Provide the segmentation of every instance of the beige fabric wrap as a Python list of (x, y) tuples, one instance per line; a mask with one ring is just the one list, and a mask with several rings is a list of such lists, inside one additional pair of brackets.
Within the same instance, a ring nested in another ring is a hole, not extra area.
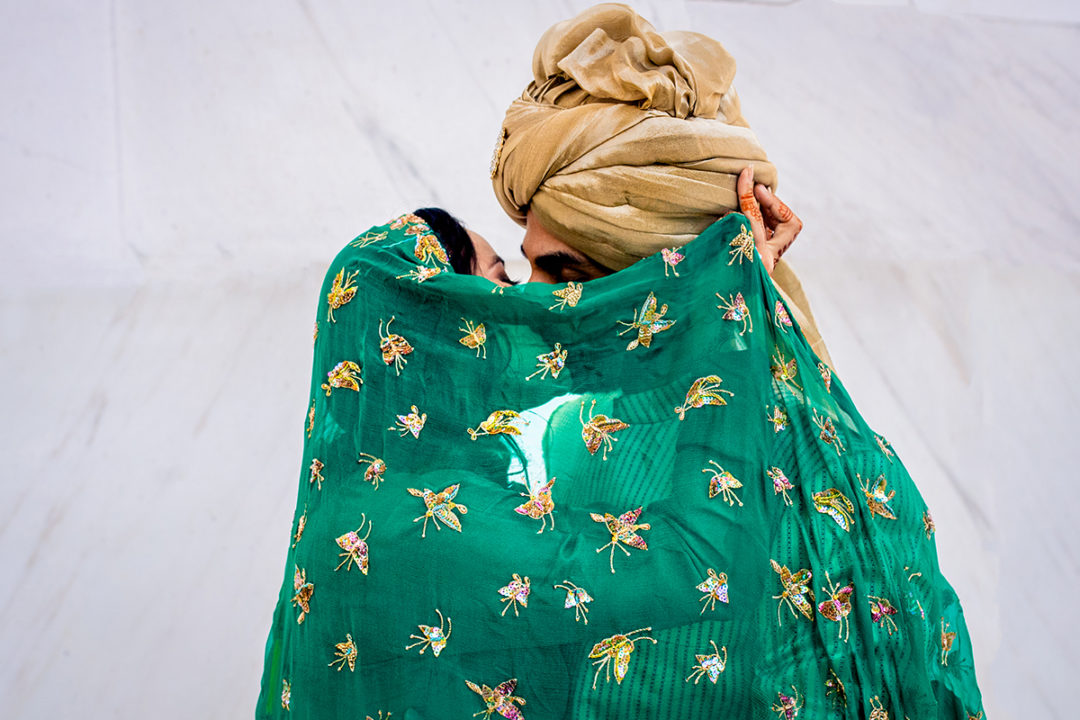
[[(735, 184), (740, 170), (753, 163), (756, 181), (776, 188), (776, 171), (741, 114), (739, 99), (732, 85), (736, 62), (720, 43), (699, 33), (676, 31), (660, 33), (625, 4), (601, 4), (549, 28), (540, 39), (533, 56), (533, 81), (507, 111), (492, 167), (493, 186), (502, 208), (522, 227), (529, 207), (551, 233), (605, 266), (618, 270), (667, 247), (685, 245), (723, 214), (740, 209)], [(797, 277), (784, 261), (778, 261), (772, 278), (818, 356), (832, 366)]]

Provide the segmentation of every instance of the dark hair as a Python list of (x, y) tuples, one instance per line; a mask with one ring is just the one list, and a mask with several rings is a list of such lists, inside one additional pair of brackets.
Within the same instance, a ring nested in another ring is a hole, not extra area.
[(446, 250), (451, 265), (456, 273), (463, 274), (473, 274), (476, 257), (475, 248), (471, 239), (462, 223), (447, 211), (436, 207), (416, 209), (415, 214), (422, 218), (436, 235)]

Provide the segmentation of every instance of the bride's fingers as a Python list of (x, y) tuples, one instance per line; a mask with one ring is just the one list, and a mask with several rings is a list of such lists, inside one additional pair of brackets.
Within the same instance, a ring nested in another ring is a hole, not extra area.
[(737, 181), (737, 190), (741, 212), (750, 220), (752, 233), (755, 240), (755, 245), (761, 254), (764, 250), (764, 245), (768, 238), (763, 217), (754, 193), (753, 168), (751, 164), (739, 174)]
[(758, 185), (755, 189), (755, 197), (760, 202), (765, 218), (765, 222), (771, 227), (773, 231), (768, 243), (776, 258), (781, 257), (795, 240), (803, 227), (802, 222), (790, 209), (763, 185)]

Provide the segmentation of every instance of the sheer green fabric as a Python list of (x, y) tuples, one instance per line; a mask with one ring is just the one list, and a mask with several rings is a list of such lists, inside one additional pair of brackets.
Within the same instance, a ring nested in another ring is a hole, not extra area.
[(917, 489), (892, 447), (866, 424), (839, 380), (810, 350), (756, 255), (744, 216), (723, 217), (677, 253), (656, 254), (618, 273), (577, 286), (530, 284), (500, 289), (481, 277), (457, 275), (440, 258), (444, 251), (419, 218), (407, 215), (358, 237), (335, 257), (321, 289), (303, 464), (284, 577), (266, 648), (258, 718), (465, 718), (491, 709), (492, 717), (584, 720), (644, 718), (969, 718), (982, 710), (962, 608), (938, 566), (931, 518)]

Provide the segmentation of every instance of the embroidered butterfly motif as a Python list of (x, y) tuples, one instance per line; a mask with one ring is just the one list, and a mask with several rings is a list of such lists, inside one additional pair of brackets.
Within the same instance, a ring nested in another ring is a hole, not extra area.
[(481, 696), (486, 705), (486, 709), (473, 715), (483, 714), (488, 719), (495, 711), (508, 720), (525, 720), (517, 704), (525, 705), (526, 701), (522, 698), (513, 694), (516, 688), (517, 679), (513, 678), (498, 684), (494, 690), (486, 685), (479, 686), (471, 681), (466, 680), (466, 684), (475, 692)]
[(793, 327), (792, 321), (785, 307), (781, 301), (777, 299), (774, 309), (774, 323), (777, 328), (786, 333), (786, 328)]
[(442, 272), (442, 268), (417, 265), (410, 271), (402, 275), (396, 276), (396, 279), (410, 278), (419, 284), (424, 282), (438, 275)]
[(425, 221), (417, 215), (412, 213), (406, 213), (392, 220), (388, 227), (396, 230), (411, 224), (423, 226), (424, 231), (428, 229)]
[(833, 584), (826, 570), (826, 579), (829, 587), (821, 590), (827, 593), (828, 599), (818, 604), (818, 611), (829, 620), (839, 624), (838, 639), (842, 636), (846, 643), (850, 633), (850, 622), (848, 617), (852, 611), (851, 598), (853, 591), (853, 583), (850, 582), (846, 585), (841, 587)]
[(501, 434), (513, 436), (521, 436), (521, 430), (520, 425), (528, 425), (529, 421), (520, 417), (519, 413), (508, 409), (494, 411), (475, 430), (470, 428), (466, 430), (474, 442), (479, 436)]
[(318, 458), (313, 458), (309, 470), (309, 483), (317, 483), (317, 489), (321, 491), (321, 485), (324, 479), (320, 471), (324, 468), (324, 464)]
[(314, 428), (315, 418), (315, 400), (313, 399), (308, 415), (308, 424), (306, 430), (307, 437), (310, 438)]
[(818, 512), (829, 516), (845, 531), (850, 531), (853, 521), (854, 504), (836, 488), (829, 488), (812, 494), (813, 503)]
[(665, 277), (668, 277), (669, 267), (675, 277), (680, 277), (675, 267), (685, 259), (684, 255), (678, 252), (676, 247), (669, 248), (662, 248), (661, 253), (664, 265)]
[(830, 666), (825, 682), (826, 692), (826, 696), (832, 696), (834, 703), (846, 708), (847, 702), (846, 688), (833, 669)]
[(360, 452), (357, 463), (362, 465), (367, 463), (364, 473), (364, 480), (373, 484), (375, 490), (377, 490), (381, 482), (384, 481), (384, 475), (387, 469), (385, 461), (371, 454)]
[(728, 263), (729, 267), (737, 259), (741, 265), (744, 258), (750, 261), (754, 261), (754, 253), (755, 247), (753, 234), (742, 224), (739, 234), (729, 243), (731, 248), (730, 252), (731, 258)]
[(294, 541), (291, 545), (294, 549), (296, 545), (300, 540), (306, 527), (307, 517), (307, 507), (306, 505), (303, 513), (298, 520), (296, 532), (294, 536)]
[(314, 584), (307, 581), (306, 574), (306, 569), (302, 570), (298, 566), (294, 565), (294, 595), (292, 598), (292, 604), (300, 608), (300, 612), (296, 623), (302, 624), (306, 616), (310, 611), (310, 602), (315, 588)]
[(331, 289), (327, 296), (328, 308), (327, 320), (331, 322), (337, 322), (333, 314), (334, 310), (339, 309), (350, 301), (355, 297), (357, 290), (353, 283), (355, 278), (359, 271), (355, 271), (346, 277), (344, 267), (339, 270), (333, 281)]
[(539, 535), (546, 528), (547, 518), (551, 517), (551, 527), (554, 528), (553, 510), (555, 506), (551, 495), (553, 484), (557, 478), (553, 477), (534, 492), (518, 494), (529, 498), (526, 502), (516, 507), (514, 511), (534, 519), (542, 519), (541, 529), (537, 531)]
[(874, 436), (878, 446), (891, 464), (894, 453), (889, 442), (882, 436), (875, 434)]
[(360, 376), (361, 370), (359, 366), (355, 362), (346, 360), (338, 363), (327, 375), (329, 380), (320, 386), (326, 391), (326, 395), (330, 396), (332, 388), (338, 388), (359, 391), (359, 386), (364, 383)]
[(354, 563), (364, 575), (368, 575), (369, 555), (369, 549), (366, 541), (371, 531), (371, 524), (368, 524), (368, 530), (363, 538), (358, 537), (367, 522), (366, 515), (361, 512), (362, 520), (360, 527), (355, 531), (351, 531), (337, 538), (336, 542), (343, 551), (338, 557), (345, 557), (334, 570), (339, 570), (341, 566), (345, 565), (348, 572)]
[(348, 664), (350, 671), (355, 671), (355, 665), (357, 654), (357, 648), (350, 634), (347, 634), (345, 642), (335, 644), (335, 659), (328, 664), (331, 668), (336, 665), (339, 672)]
[(422, 234), (411, 231), (420, 229), (414, 226), (406, 230), (406, 233), (415, 234), (419, 234), (414, 249), (414, 255), (421, 263), (428, 263), (432, 257), (443, 263), (449, 263), (448, 258), (445, 250), (435, 235), (430, 233)]
[(814, 617), (814, 594), (809, 584), (813, 576), (809, 569), (801, 569), (793, 573), (785, 566), (781, 566), (774, 560), (770, 560), (773, 570), (779, 574), (782, 587), (782, 594), (772, 597), (779, 600), (777, 612), (778, 620), (778, 625), (782, 625), (781, 614), (781, 608), (786, 604), (793, 615), (797, 617), (796, 609), (807, 619), (813, 621)]
[(727, 404), (724, 394), (733, 397), (734, 392), (720, 388), (723, 379), (716, 375), (710, 375), (696, 379), (688, 391), (683, 405), (676, 407), (675, 411), (679, 416), (680, 421), (685, 418), (685, 413), (690, 409), (700, 408), (711, 405), (717, 406)]
[(315, 319), (313, 329), (313, 346), (317, 340), (318, 336), (318, 320)]
[(357, 248), (362, 248), (376, 242), (384, 240), (388, 235), (387, 231), (376, 232), (372, 231), (368, 231), (367, 233), (359, 236), (349, 243), (350, 246)]
[(890, 637), (894, 631), (898, 631), (898, 627), (892, 617), (898, 613), (898, 609), (886, 598), (876, 596), (868, 595), (868, 601), (870, 605), (872, 621), (880, 627), (886, 629)]
[(410, 414), (403, 415), (397, 415), (397, 423), (387, 429), (399, 431), (399, 437), (404, 437), (410, 433), (414, 438), (418, 438), (427, 420), (427, 413), (420, 414), (417, 406), (412, 405)]
[(831, 392), (831, 388), (832, 374), (830, 369), (822, 362), (818, 362), (817, 367), (821, 375), (823, 381), (828, 392)]
[(516, 573), (513, 573), (511, 582), (497, 591), (504, 598), (500, 601), (505, 604), (501, 615), (505, 615), (507, 609), (512, 605), (515, 611), (515, 616), (518, 616), (518, 605), (524, 608), (527, 607), (530, 590), (530, 581), (528, 576), (522, 577)]
[(611, 550), (609, 563), (611, 568), (611, 573), (615, 572), (613, 565), (613, 554), (616, 547), (622, 550), (629, 557), (630, 553), (622, 544), (644, 550), (648, 550), (647, 542), (637, 534), (638, 530), (650, 530), (650, 524), (636, 524), (638, 519), (642, 512), (642, 506), (634, 510), (628, 511), (617, 517), (607, 514), (590, 513), (590, 516), (594, 521), (604, 523), (607, 529), (611, 534), (611, 541), (597, 549), (597, 553), (610, 546)]
[(789, 423), (789, 419), (786, 411), (776, 405), (772, 410), (771, 414), (767, 414), (767, 421), (774, 425), (774, 433), (778, 433), (785, 429)]
[(386, 324), (386, 336), (383, 335), (383, 322), (380, 318), (378, 331), (383, 362), (387, 365), (393, 364), (396, 370), (396, 374), (400, 376), (400, 371), (406, 362), (405, 356), (413, 352), (414, 348), (401, 335), (390, 333), (390, 325), (396, 317), (392, 316)]
[(789, 490), (794, 489), (794, 486), (781, 469), (774, 466), (767, 471), (767, 475), (772, 481), (774, 488), (774, 496), (782, 493), (785, 505), (792, 506), (793, 502), (787, 492)]
[(540, 380), (545, 379), (550, 371), (552, 379), (557, 379), (565, 366), (567, 354), (567, 350), (563, 349), (560, 343), (555, 343), (553, 351), (541, 354), (536, 356), (537, 362), (537, 370), (524, 379), (528, 380), (532, 379), (535, 375), (540, 374)]
[(771, 371), (774, 379), (787, 385), (791, 385), (800, 390), (802, 389), (795, 379), (798, 371), (797, 361), (794, 357), (789, 361), (785, 359), (784, 353), (775, 347), (776, 353), (772, 358)]
[(941, 649), (941, 655), (940, 664), (946, 667), (949, 653), (952, 649), (958, 633), (948, 631), (950, 624), (945, 622), (942, 616), (941, 623), (940, 643)]
[(283, 679), (283, 683), (281, 697), (282, 708), (286, 710), (290, 710), (291, 694), (291, 686), (289, 682)]
[(707, 462), (716, 469), (703, 468), (702, 473), (712, 473), (709, 482), (709, 497), (712, 498), (721, 493), (724, 499), (731, 507), (737, 502), (740, 507), (744, 505), (733, 490), (744, 487), (742, 483), (731, 474), (714, 461), (710, 460)]
[(922, 519), (927, 540), (929, 540), (936, 530), (936, 526), (928, 509), (926, 509), (922, 515)]
[(887, 519), (897, 519), (889, 503), (895, 495), (895, 490), (886, 492), (887, 480), (883, 474), (879, 475), (873, 489), (870, 489), (870, 480), (857, 475), (861, 488), (866, 498), (867, 506), (871, 513), (872, 517), (879, 515)]
[(631, 637), (637, 633), (651, 631), (652, 627), (645, 627), (622, 634), (613, 635), (594, 645), (589, 655), (590, 660), (598, 658), (593, 664), (597, 667), (592, 687), (596, 690), (596, 682), (601, 669), (605, 670), (606, 681), (610, 683), (610, 669), (609, 664), (614, 664), (614, 672), (617, 683), (621, 683), (626, 674), (631, 654), (635, 649), (635, 642), (649, 640), (655, 645), (657, 641), (649, 636), (643, 635), (635, 638)]
[(752, 331), (752, 318), (743, 296), (741, 292), (737, 292), (733, 298), (730, 294), (726, 298), (718, 293), (714, 293), (720, 300), (720, 304), (716, 307), (725, 311), (722, 317), (723, 319), (741, 323), (740, 336), (744, 334), (747, 330)]
[(869, 700), (872, 710), (867, 720), (889, 720), (888, 712), (885, 710), (878, 696), (874, 696)]
[(457, 494), (460, 484), (454, 484), (437, 493), (428, 489), (420, 490), (413, 488), (407, 488), (408, 492), (414, 496), (422, 498), (426, 506), (426, 513), (413, 519), (413, 523), (423, 519), (422, 538), (426, 537), (426, 527), (429, 517), (433, 522), (437, 530), (440, 530), (439, 520), (456, 531), (461, 532), (461, 524), (454, 511), (467, 514), (467, 507), (453, 501)]
[(484, 324), (480, 323), (475, 325), (470, 321), (463, 318), (462, 319), (466, 326), (458, 330), (466, 334), (458, 342), (468, 348), (477, 350), (477, 358), (481, 358), (481, 352), (486, 360), (486, 330)]
[(706, 609), (715, 610), (716, 602), (728, 603), (728, 578), (725, 572), (717, 573), (711, 568), (707, 568), (708, 577), (702, 582), (695, 587), (706, 595), (699, 600), (704, 603), (700, 614), (704, 613)]
[[(715, 653), (709, 654), (694, 654), (697, 664), (693, 666), (693, 672), (685, 679), (686, 683), (693, 677), (695, 686), (702, 677), (706, 676), (714, 684), (718, 681), (719, 675), (725, 670), (728, 657), (726, 647), (718, 648), (714, 640), (709, 640)], [(724, 655), (721, 660), (720, 654), (722, 651)]]
[(602, 459), (606, 460), (607, 452), (612, 449), (613, 443), (617, 439), (610, 436), (615, 432), (626, 429), (630, 426), (621, 420), (601, 414), (593, 414), (597, 400), (593, 400), (590, 409), (590, 419), (587, 423), (583, 418), (584, 401), (582, 401), (579, 413), (579, 420), (583, 426), (582, 437), (587, 449), (593, 456), (602, 444), (604, 448)]
[(582, 296), (583, 291), (583, 287), (582, 283), (569, 282), (566, 287), (554, 290), (552, 294), (561, 299), (548, 309), (553, 310), (557, 308), (561, 311), (566, 307), (576, 307)]
[(588, 609), (587, 604), (594, 600), (585, 589), (578, 586), (565, 579), (562, 584), (557, 584), (552, 587), (559, 589), (563, 589), (567, 591), (567, 595), (564, 604), (564, 608), (568, 609), (572, 607), (575, 609), (575, 622), (584, 619), (584, 623), (588, 625)]
[(663, 319), (669, 309), (667, 304), (662, 305), (659, 310), (656, 309), (657, 301), (654, 293), (650, 292), (639, 311), (635, 310), (632, 322), (618, 321), (620, 325), (627, 325), (626, 329), (619, 332), (620, 336), (628, 332), (636, 330), (638, 335), (627, 345), (626, 351), (631, 351), (640, 345), (646, 348), (650, 347), (654, 335), (670, 329), (677, 321)]
[(794, 720), (798, 715), (799, 711), (803, 704), (799, 696), (798, 691), (793, 684), (791, 687), (794, 694), (790, 697), (778, 691), (778, 695), (779, 703), (772, 704), (772, 711), (777, 713), (778, 717), (784, 720)]
[[(420, 645), (419, 654), (423, 654), (430, 647), (434, 657), (438, 657), (442, 650), (446, 647), (448, 639), (452, 631), (452, 622), (449, 617), (445, 618), (437, 607), (435, 611), (440, 619), (440, 626), (418, 625), (421, 635), (410, 634), (410, 638), (418, 641), (405, 647), (405, 651)], [(446, 628), (444, 633), (444, 625)]]
[(820, 431), (819, 436), (820, 439), (835, 450), (838, 456), (845, 450), (843, 443), (840, 439), (833, 423), (832, 419), (826, 416), (819, 415), (815, 407), (813, 410), (813, 423), (818, 426)]

